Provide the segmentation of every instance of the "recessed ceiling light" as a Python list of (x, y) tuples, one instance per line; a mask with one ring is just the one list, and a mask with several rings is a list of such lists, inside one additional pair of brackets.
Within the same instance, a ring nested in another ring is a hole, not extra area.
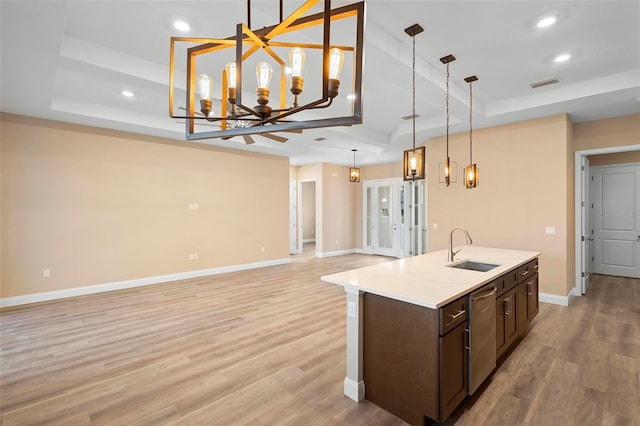
[(554, 58), (554, 62), (559, 63), (564, 62), (570, 59), (571, 57), (571, 55), (567, 53), (566, 53), (558, 55)]
[(189, 24), (183, 21), (175, 21), (173, 25), (174, 25), (174, 28), (182, 32), (186, 32), (190, 30), (190, 28)]
[(122, 96), (129, 97), (133, 97), (135, 96), (134, 93), (128, 90), (122, 90), (121, 93)]
[(537, 24), (537, 27), (540, 28), (544, 28), (548, 27), (552, 25), (556, 22), (557, 18), (553, 16), (552, 16), (541, 19)]

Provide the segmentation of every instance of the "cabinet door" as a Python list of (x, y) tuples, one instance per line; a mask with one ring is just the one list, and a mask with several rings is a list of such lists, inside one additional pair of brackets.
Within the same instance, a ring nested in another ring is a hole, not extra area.
[(518, 336), (517, 317), (517, 292), (518, 288), (516, 287), (496, 299), (497, 351), (496, 357), (499, 357)]
[(530, 279), (526, 281), (521, 283), (517, 287), (517, 305), (516, 309), (517, 313), (517, 323), (518, 333), (521, 335), (525, 335), (528, 329), (530, 320), (529, 317), (529, 309), (528, 305), (529, 299), (529, 295), (528, 295), (530, 286), (528, 285), (534, 280)]
[(467, 334), (464, 330), (469, 326), (466, 320), (447, 334), (440, 337), (440, 420), (446, 419), (455, 409), (460, 404), (467, 394), (468, 380), (468, 365)]
[(539, 294), (538, 283), (539, 277), (537, 273), (534, 277), (527, 281), (527, 296), (528, 318), (529, 321), (533, 320), (539, 311)]

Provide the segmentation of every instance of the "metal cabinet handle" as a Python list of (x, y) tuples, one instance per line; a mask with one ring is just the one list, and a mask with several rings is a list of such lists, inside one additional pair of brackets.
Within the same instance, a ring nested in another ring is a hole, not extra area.
[(528, 275), (530, 271), (528, 270), (524, 271), (521, 272), (521, 273), (523, 276)]
[(458, 318), (462, 315), (465, 314), (466, 310), (462, 310), (455, 314), (449, 314), (450, 318), (452, 321)]
[(509, 305), (508, 309), (506, 309), (504, 314), (509, 318), (511, 318), (511, 310), (512, 306), (511, 297), (510, 297), (506, 299), (503, 299), (504, 302), (508, 302)]
[(471, 332), (470, 328), (465, 328), (464, 330), (467, 334), (467, 338), (468, 346), (465, 346), (466, 349), (470, 351), (471, 351)]
[(527, 281), (528, 290), (528, 294), (530, 297), (533, 293), (533, 285), (534, 281), (532, 280), (528, 282)]
[(492, 286), (490, 290), (481, 295), (472, 297), (472, 302), (474, 302), (491, 296), (495, 295), (497, 291), (497, 287), (496, 286)]
[(533, 265), (533, 269), (538, 270), (538, 264), (534, 264), (536, 265)]

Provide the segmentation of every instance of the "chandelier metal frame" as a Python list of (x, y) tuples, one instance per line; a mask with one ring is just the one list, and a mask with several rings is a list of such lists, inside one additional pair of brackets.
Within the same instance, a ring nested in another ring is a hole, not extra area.
[[(300, 132), (304, 129), (362, 124), (362, 88), (365, 10), (364, 1), (331, 10), (331, 0), (324, 0), (324, 12), (303, 16), (320, 0), (308, 0), (290, 15), (277, 24), (254, 31), (241, 23), (236, 25), (236, 35), (224, 39), (179, 37), (172, 37), (170, 47), (169, 102), (169, 117), (185, 120), (185, 140), (193, 140), (215, 138), (228, 139), (235, 136), (279, 132)], [(322, 96), (303, 105), (294, 104), (286, 106), (286, 85), (285, 61), (274, 51), (274, 47), (299, 47), (322, 50)], [(229, 84), (226, 70), (222, 70), (221, 111), (219, 116), (205, 116), (196, 112), (196, 59), (201, 55), (215, 53), (228, 48), (235, 48), (235, 57), (237, 81), (234, 101), (229, 99)], [(243, 61), (259, 50), (264, 50), (280, 67), (280, 104), (278, 108), (270, 108), (267, 115), (261, 109), (262, 105), (252, 107), (243, 102)], [(329, 107), (337, 93), (336, 81), (329, 78), (330, 49), (336, 47), (353, 54), (352, 78), (353, 86), (349, 93), (353, 93), (351, 115), (295, 121), (295, 114), (302, 111)], [(185, 49), (187, 53), (186, 76), (186, 115), (174, 115), (175, 75), (175, 51), (177, 43), (202, 43)], [(331, 21), (355, 17), (355, 45), (337, 46), (330, 44)], [(323, 32), (323, 44), (281, 42), (276, 40), (277, 36), (322, 24)], [(195, 131), (195, 123), (202, 120), (220, 125), (220, 130), (210, 131)], [(244, 122), (243, 126), (236, 125), (240, 121)]]

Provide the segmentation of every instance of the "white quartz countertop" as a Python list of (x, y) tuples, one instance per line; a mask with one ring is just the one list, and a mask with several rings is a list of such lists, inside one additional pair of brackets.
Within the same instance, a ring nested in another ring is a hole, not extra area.
[[(454, 262), (447, 262), (447, 249), (422, 255), (393, 261), (368, 267), (322, 276), (323, 281), (343, 286), (348, 291), (363, 291), (433, 309), (438, 308), (476, 289), (509, 271), (539, 256), (539, 252), (470, 246), (457, 246), (455, 249), (461, 249)], [(500, 265), (490, 271), (484, 272), (454, 268), (445, 265), (456, 264), (467, 260)]]

